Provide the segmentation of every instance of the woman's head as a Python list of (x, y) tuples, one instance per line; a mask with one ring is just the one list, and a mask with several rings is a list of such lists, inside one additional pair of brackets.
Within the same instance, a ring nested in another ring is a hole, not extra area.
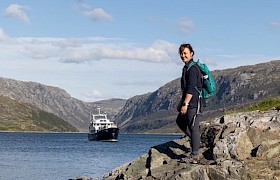
[(183, 62), (186, 63), (190, 61), (193, 57), (195, 53), (193, 50), (192, 46), (189, 44), (182, 44), (179, 48), (179, 54)]

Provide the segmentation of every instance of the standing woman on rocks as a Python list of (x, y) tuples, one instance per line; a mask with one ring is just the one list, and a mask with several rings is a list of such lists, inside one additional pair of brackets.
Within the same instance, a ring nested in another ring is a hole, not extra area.
[(198, 66), (195, 64), (188, 69), (189, 64), (193, 61), (193, 57), (195, 53), (191, 45), (189, 44), (182, 44), (179, 48), (179, 54), (184, 64), (181, 80), (182, 96), (180, 102), (177, 107), (179, 113), (177, 117), (176, 122), (180, 129), (190, 138), (191, 142), (190, 141), (191, 147), (191, 154), (187, 157), (187, 161), (191, 163), (198, 163), (199, 157), (200, 140), (199, 121), (196, 117), (198, 111), (200, 100), (198, 90), (201, 90), (202, 86), (202, 75), (200, 71)]

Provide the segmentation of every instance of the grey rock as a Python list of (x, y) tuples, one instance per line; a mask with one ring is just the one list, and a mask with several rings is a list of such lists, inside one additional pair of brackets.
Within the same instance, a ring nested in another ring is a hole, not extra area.
[(143, 179), (161, 179), (165, 180), (170, 179), (199, 179), (203, 180), (226, 179), (263, 179), (280, 180), (280, 114), (278, 110), (272, 110), (264, 112), (257, 111), (230, 115), (215, 119), (209, 122), (201, 122), (201, 129), (204, 131), (201, 133), (202, 141), (206, 146), (200, 148), (200, 159), (198, 164), (192, 164), (182, 160), (189, 154), (190, 150), (189, 138), (185, 137), (171, 141), (152, 147), (148, 153), (121, 167), (117, 168), (110, 173), (104, 176), (102, 180), (115, 179)]

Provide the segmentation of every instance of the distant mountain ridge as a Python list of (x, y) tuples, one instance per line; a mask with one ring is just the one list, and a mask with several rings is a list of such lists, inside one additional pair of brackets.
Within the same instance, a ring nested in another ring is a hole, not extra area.
[[(204, 110), (205, 112), (201, 115), (203, 119), (207, 120), (222, 114), (224, 110), (227, 110), (242, 107), (267, 97), (273, 97), (280, 96), (280, 60), (279, 60), (253, 65), (221, 70), (217, 70), (212, 72), (217, 84), (217, 91), (215, 97), (207, 101), (207, 106)], [(127, 103), (115, 118), (116, 122), (121, 125), (120, 129), (124, 132), (157, 132), (161, 133), (166, 132), (180, 132), (176, 126), (175, 121), (177, 114), (176, 108), (181, 96), (180, 83), (180, 77), (159, 88), (157, 91), (138, 96), (133, 97), (127, 100)]]
[[(0, 77), (0, 95), (9, 97), (28, 104), (34, 105), (40, 109), (53, 114), (63, 119), (81, 131), (87, 131), (90, 118), (89, 112), (97, 111), (97, 107), (103, 103), (92, 103), (84, 102), (75, 98), (71, 97), (66, 91), (60, 88), (56, 87), (49, 86), (34, 82), (26, 82)], [(114, 115), (120, 109), (114, 108), (115, 109), (110, 108), (102, 107), (102, 111), (106, 111), (109, 117)], [(119, 99), (114, 100), (119, 101), (121, 108), (124, 104), (125, 100)]]
[[(72, 97), (64, 90), (60, 88), (49, 86), (34, 82), (26, 82), (0, 77), (0, 95), (8, 97), (24, 103), (30, 104), (42, 110), (55, 115), (69, 123), (80, 131), (87, 132), (90, 118), (88, 113), (96, 111), (99, 105), (102, 111), (107, 113), (109, 118), (117, 123), (121, 129), (121, 133), (136, 133), (140, 132), (167, 133), (172, 133), (179, 132), (175, 123), (175, 119), (177, 115), (176, 107), (179, 101), (181, 92), (180, 87), (180, 79), (178, 78), (170, 82), (153, 92), (135, 96), (127, 100), (121, 99), (112, 99), (96, 102), (84, 102)], [(244, 106), (267, 97), (275, 97), (280, 95), (280, 60), (248, 66), (243, 66), (229, 69), (212, 71), (217, 83), (217, 92), (214, 98), (210, 99), (207, 103), (207, 107), (202, 115), (205, 120), (221, 115), (223, 111)]]

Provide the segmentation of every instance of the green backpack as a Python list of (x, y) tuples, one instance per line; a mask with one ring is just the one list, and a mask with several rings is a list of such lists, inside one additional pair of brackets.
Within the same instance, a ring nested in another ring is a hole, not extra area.
[(216, 87), (215, 81), (214, 78), (208, 68), (206, 64), (202, 63), (199, 62), (199, 60), (196, 62), (192, 61), (189, 65), (187, 70), (189, 70), (190, 69), (192, 65), (196, 64), (199, 68), (202, 74), (203, 78), (202, 89), (201, 91), (196, 88), (200, 95), (203, 99), (207, 99), (213, 97), (215, 95)]

